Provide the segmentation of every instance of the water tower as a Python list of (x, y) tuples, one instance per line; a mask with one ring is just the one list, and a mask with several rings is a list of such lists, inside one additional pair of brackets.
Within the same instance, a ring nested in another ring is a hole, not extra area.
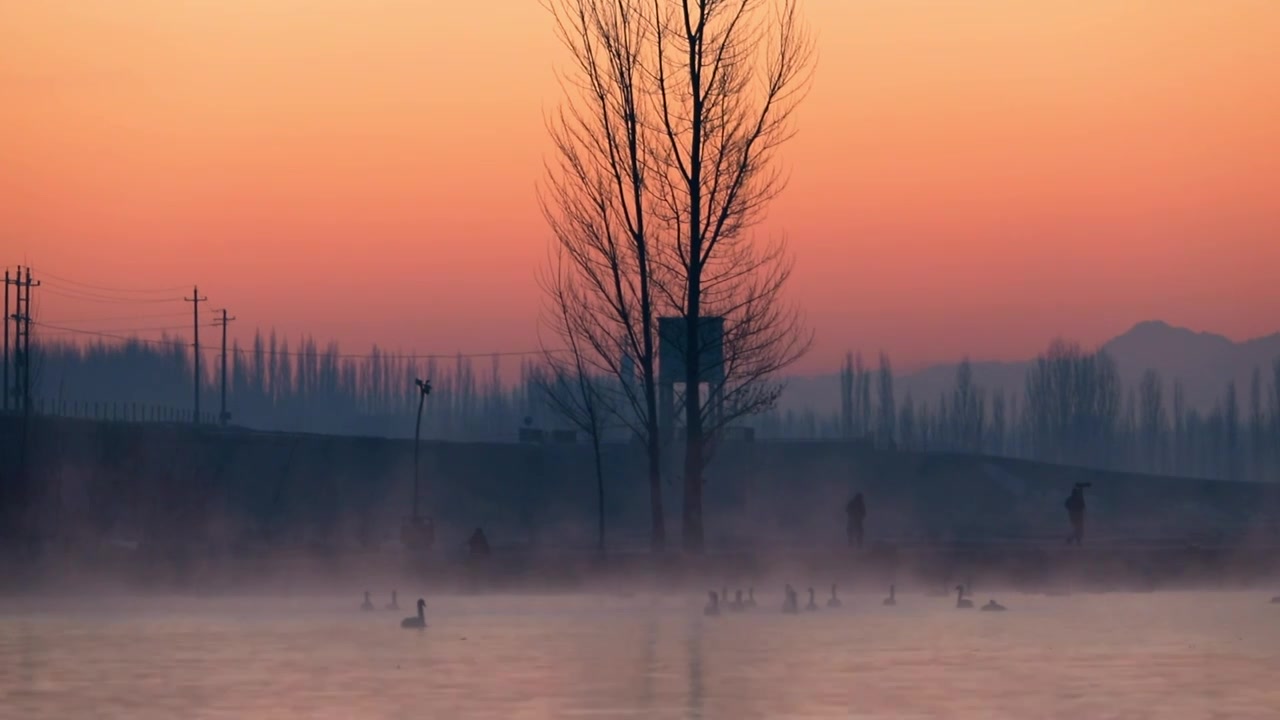
[[(687, 323), (683, 317), (667, 317), (658, 319), (659, 348), (658, 393), (659, 432), (665, 443), (674, 437), (675, 421), (675, 384), (685, 384)], [(724, 355), (724, 317), (699, 317), (699, 388), (685, 389), (686, 397), (698, 402), (701, 397), (701, 384), (707, 384), (711, 393), (713, 423), (723, 415)]]

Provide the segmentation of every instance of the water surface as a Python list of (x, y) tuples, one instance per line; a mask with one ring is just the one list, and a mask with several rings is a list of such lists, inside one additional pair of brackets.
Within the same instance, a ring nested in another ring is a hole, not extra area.
[(1258, 593), (1096, 594), (1065, 597), (1001, 594), (1007, 614), (954, 610), (953, 600), (900, 593), (897, 608), (881, 607), (879, 596), (846, 596), (844, 608), (786, 617), (776, 611), (779, 599), (758, 592), (763, 607), (753, 612), (704, 619), (697, 597), (528, 596), (428, 597), (428, 630), (407, 632), (398, 626), (417, 596), (401, 592), (402, 611), (358, 612), (359, 596), (316, 598), (166, 598), (83, 600), (0, 599), (0, 716), (19, 718), (702, 718), (1137, 718), (1278, 717), (1280, 708), (1280, 608)]

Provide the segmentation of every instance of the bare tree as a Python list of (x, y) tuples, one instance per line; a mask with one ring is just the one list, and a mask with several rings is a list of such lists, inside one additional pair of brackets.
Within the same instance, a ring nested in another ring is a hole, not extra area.
[(1032, 430), (1032, 449), (1036, 456), (1044, 460), (1104, 466), (1114, 443), (1114, 436), (1121, 409), (1121, 391), (1119, 378), (1113, 361), (1103, 350), (1087, 354), (1077, 344), (1055, 339), (1046, 353), (1039, 356), (1027, 373), (1025, 407)]
[(574, 301), (576, 297), (572, 276), (565, 273), (563, 263), (556, 266), (557, 271), (544, 281), (545, 291), (550, 299), (546, 324), (552, 328), (559, 345), (568, 352), (561, 352), (551, 349), (544, 351), (547, 372), (535, 379), (547, 402), (558, 414), (587, 435), (591, 443), (597, 489), (597, 516), (598, 520), (597, 549), (602, 556), (606, 553), (604, 476), (601, 449), (602, 438), (608, 416), (617, 413), (609, 406), (609, 395), (604, 390), (600, 378), (593, 375), (587, 361), (588, 354), (595, 351), (590, 345), (584, 345), (594, 324)]
[(888, 355), (882, 351), (879, 356), (878, 379), (878, 443), (883, 447), (892, 447), (894, 443), (895, 427), (897, 419), (894, 397), (892, 366)]
[(985, 401), (982, 389), (973, 382), (971, 362), (966, 356), (957, 367), (956, 384), (951, 405), (952, 420), (954, 424), (953, 434), (960, 450), (975, 453), (981, 452), (985, 419)]
[(1158, 372), (1152, 369), (1147, 369), (1142, 376), (1139, 390), (1140, 418), (1139, 422), (1143, 459), (1146, 471), (1157, 472), (1164, 470), (1164, 455), (1163, 440), (1166, 435), (1167, 422), (1166, 413), (1163, 403), (1163, 382)]
[(1225, 461), (1226, 475), (1228, 479), (1238, 479), (1239, 475), (1238, 451), (1239, 445), (1239, 411), (1235, 381), (1230, 379), (1227, 384), (1222, 407), (1223, 436), (1222, 451)]
[(651, 221), (653, 200), (647, 181), (653, 146), (654, 104), (650, 67), (656, 43), (653, 13), (640, 0), (542, 0), (555, 22), (557, 36), (573, 61), (561, 78), (566, 102), (547, 124), (555, 147), (555, 160), (547, 165), (547, 182), (539, 199), (560, 251), (556, 276), (563, 287), (552, 293), (553, 299), (575, 303), (568, 327), (577, 335), (584, 368), (614, 376), (625, 403), (615, 403), (619, 416), (646, 446), (651, 509), (651, 547), (655, 552), (665, 548), (665, 523), (661, 487), (662, 462), (658, 421), (656, 359), (657, 330), (658, 236)]
[(1262, 390), (1261, 369), (1255, 365), (1251, 378), (1249, 393), (1249, 441), (1252, 467), (1252, 471), (1256, 479), (1260, 480), (1264, 477), (1266, 459), (1265, 454), (1265, 418), (1262, 400)]
[(1006, 408), (1005, 395), (1002, 389), (997, 388), (992, 392), (991, 403), (991, 424), (988, 436), (988, 444), (993, 455), (1002, 456), (1006, 454), (1006, 439), (1008, 432), (1006, 416)]
[(900, 406), (899, 412), (898, 431), (899, 444), (904, 450), (913, 451), (920, 449), (917, 439), (917, 418), (914, 401), (911, 392), (908, 390)]
[[(781, 387), (770, 379), (807, 350), (810, 338), (801, 329), (799, 316), (782, 304), (781, 291), (792, 269), (783, 242), (760, 246), (748, 234), (785, 183), (774, 161), (776, 149), (793, 135), (791, 117), (808, 84), (813, 48), (800, 16), (797, 0), (648, 0), (654, 9), (654, 98), (657, 102), (659, 142), (654, 146), (655, 187), (670, 240), (666, 259), (675, 276), (667, 296), (684, 322), (685, 439), (683, 541), (686, 551), (700, 552), (703, 546), (702, 490), (709, 443), (717, 431), (708, 425), (700, 388), (707, 365), (702, 346), (702, 317), (725, 318), (725, 384), (738, 389), (739, 400), (729, 405), (739, 413), (759, 411), (774, 404)], [(712, 403), (719, 403), (721, 393), (714, 387), (708, 394)], [(730, 373), (730, 356), (737, 367)]]
[[(775, 151), (792, 133), (790, 119), (807, 83), (813, 48), (802, 26), (796, 0), (543, 0), (555, 19), (559, 37), (574, 61), (565, 78), (566, 107), (549, 123), (558, 154), (542, 197), (544, 212), (579, 281), (574, 282), (574, 301), (592, 306), (595, 322), (582, 322), (586, 362), (621, 379), (622, 392), (632, 400), (627, 419), (648, 442), (656, 541), (660, 530), (659, 447), (655, 384), (656, 319), (664, 313), (682, 320), (683, 342), (675, 343), (683, 360), (684, 482), (683, 531), (685, 549), (700, 551), (703, 543), (702, 510), (703, 471), (718, 433), (735, 419), (773, 407), (782, 388), (776, 374), (809, 348), (798, 314), (781, 296), (792, 267), (785, 241), (758, 243), (749, 234), (785, 183), (774, 162)], [(723, 353), (708, 352), (703, 318), (723, 318)], [(622, 356), (639, 362), (642, 391), (632, 392)]]
[(841, 396), (840, 425), (841, 437), (846, 440), (852, 438), (854, 433), (854, 384), (853, 361), (852, 353), (847, 353), (840, 370)]

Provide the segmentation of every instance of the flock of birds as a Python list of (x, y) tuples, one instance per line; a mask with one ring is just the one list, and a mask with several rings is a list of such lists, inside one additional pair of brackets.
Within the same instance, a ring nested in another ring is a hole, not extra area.
[[(704, 616), (719, 616), (723, 609), (731, 612), (740, 612), (757, 607), (753, 588), (748, 588), (745, 600), (741, 589), (737, 590), (733, 599), (729, 600), (729, 592), (726, 586), (720, 593), (708, 591), (708, 603), (704, 609)], [(800, 610), (797, 593), (791, 585), (787, 584), (784, 589), (784, 598), (781, 610), (785, 614), (798, 614)], [(954, 589), (956, 593), (956, 609), (971, 609), (975, 607), (972, 601), (966, 597), (967, 590), (964, 585), (957, 585)], [(837, 608), (842, 606), (842, 602), (838, 595), (838, 587), (833, 583), (830, 596), (826, 601), (827, 608)], [(819, 611), (814, 588), (810, 587), (808, 591), (808, 601), (804, 608), (805, 611)], [(994, 612), (1007, 611), (1006, 607), (992, 599), (980, 608), (981, 611)], [(891, 583), (888, 596), (881, 603), (885, 606), (897, 606), (896, 586)], [(1276, 598), (1273, 602), (1280, 602), (1280, 598)]]
[[(425, 619), (425, 600), (420, 597), (417, 601), (417, 615), (404, 618), (401, 622), (401, 627), (408, 629), (424, 629), (427, 625)], [(368, 612), (373, 611), (375, 608), (371, 600), (370, 592), (366, 590), (364, 594), (364, 600), (359, 609)], [(385, 606), (385, 610), (399, 610), (397, 591), (392, 589), (391, 596), (391, 602)]]
[[(704, 609), (704, 616), (718, 616), (722, 612), (722, 600), (724, 609), (731, 612), (740, 612), (758, 607), (753, 587), (747, 589), (745, 598), (741, 589), (737, 590), (732, 600), (728, 600), (730, 591), (725, 586), (720, 593), (708, 591), (708, 603)], [(425, 599), (419, 598), (416, 604), (418, 614), (402, 619), (401, 627), (407, 629), (422, 629), (427, 627), (425, 619)], [(784, 599), (781, 610), (785, 614), (798, 614), (800, 610), (796, 590), (788, 583), (784, 589)], [(966, 597), (967, 591), (965, 585), (958, 585), (953, 589), (956, 593), (955, 609), (972, 609), (976, 606)], [(837, 584), (832, 584), (830, 597), (826, 601), (827, 608), (840, 608), (843, 604), (837, 593)], [(808, 601), (804, 608), (805, 612), (819, 610), (814, 588), (810, 587), (808, 591)], [(990, 612), (1007, 611), (1006, 607), (991, 599), (979, 610)], [(896, 587), (890, 584), (888, 596), (881, 603), (885, 606), (897, 606)], [(360, 610), (368, 612), (375, 610), (369, 591), (365, 591)], [(390, 602), (385, 606), (385, 610), (399, 610), (396, 591), (392, 589)], [(1271, 604), (1280, 604), (1280, 595), (1271, 599)]]

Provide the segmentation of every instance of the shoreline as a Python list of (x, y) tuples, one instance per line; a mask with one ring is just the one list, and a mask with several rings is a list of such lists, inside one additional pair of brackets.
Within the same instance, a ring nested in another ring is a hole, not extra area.
[(250, 554), (169, 553), (160, 557), (139, 552), (47, 553), (37, 561), (20, 562), (11, 556), (0, 559), (0, 596), (111, 591), (116, 588), (137, 592), (220, 594), (251, 592), (290, 594), (313, 588), (416, 587), (447, 593), (525, 593), (691, 591), (789, 582), (798, 587), (840, 585), (852, 593), (897, 584), (901, 592), (948, 591), (959, 583), (1027, 592), (1150, 591), (1182, 588), (1235, 589), (1271, 587), (1280, 581), (1280, 546), (1267, 544), (1214, 546), (1105, 544), (1078, 547), (1044, 543), (993, 543), (977, 545), (905, 546), (877, 545), (863, 550), (839, 549), (785, 550), (774, 552), (713, 552), (697, 557), (678, 553), (618, 552), (601, 557), (591, 550), (495, 550), (489, 558), (448, 557), (436, 552), (416, 559), (401, 551), (321, 553), (303, 551)]

